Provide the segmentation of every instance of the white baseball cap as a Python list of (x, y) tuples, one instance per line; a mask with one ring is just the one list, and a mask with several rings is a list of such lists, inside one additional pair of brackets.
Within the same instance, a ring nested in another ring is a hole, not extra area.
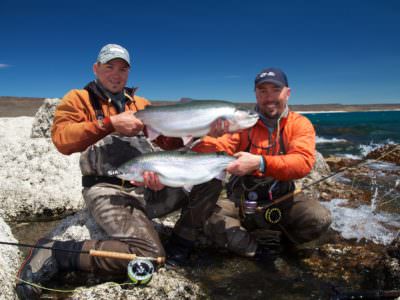
[(113, 59), (119, 58), (122, 59), (127, 62), (130, 67), (130, 59), (129, 52), (123, 47), (119, 45), (115, 44), (107, 44), (101, 49), (97, 58), (97, 61), (103, 64), (108, 62)]

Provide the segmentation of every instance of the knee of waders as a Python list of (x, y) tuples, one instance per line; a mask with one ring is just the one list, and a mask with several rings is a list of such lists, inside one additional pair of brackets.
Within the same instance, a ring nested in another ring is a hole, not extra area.
[(319, 205), (312, 210), (311, 208), (307, 210), (304, 217), (302, 221), (298, 223), (293, 231), (297, 236), (296, 240), (302, 243), (308, 242), (316, 239), (323, 235), (329, 227), (332, 221), (331, 215), (330, 211), (321, 205)]

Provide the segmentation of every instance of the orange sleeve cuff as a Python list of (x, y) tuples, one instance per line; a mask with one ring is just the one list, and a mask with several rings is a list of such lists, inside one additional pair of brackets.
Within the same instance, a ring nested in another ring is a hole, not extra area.
[(110, 132), (114, 131), (114, 128), (111, 121), (110, 117), (105, 117), (103, 120), (102, 118), (101, 127)]

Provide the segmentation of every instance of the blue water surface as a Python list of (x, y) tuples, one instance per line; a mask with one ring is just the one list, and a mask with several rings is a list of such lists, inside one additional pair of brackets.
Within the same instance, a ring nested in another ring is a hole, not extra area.
[(367, 112), (337, 112), (315, 113), (304, 113), (305, 116), (309, 118), (315, 127), (317, 135), (317, 149), (324, 155), (342, 155), (349, 154), (361, 156), (365, 154), (366, 151), (388, 143), (400, 143), (400, 111), (371, 111)]

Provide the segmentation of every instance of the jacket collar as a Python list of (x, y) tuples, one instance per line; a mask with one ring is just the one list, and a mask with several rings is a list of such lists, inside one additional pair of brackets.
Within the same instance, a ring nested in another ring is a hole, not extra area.
[[(109, 97), (102, 91), (96, 83), (95, 81), (90, 81), (84, 88), (84, 89), (90, 92), (96, 96), (96, 97), (102, 101), (108, 101)], [(136, 92), (137, 88), (129, 88), (125, 87), (124, 90), (124, 94), (127, 99), (127, 101), (135, 102), (134, 97), (134, 93)]]
[(279, 126), (281, 128), (283, 127), (289, 114), (289, 108), (287, 104), (286, 105), (284, 110), (281, 114), (277, 119), (269, 119), (265, 116), (263, 114), (259, 113), (259, 109), (257, 104), (255, 109), (259, 114), (259, 122), (260, 122), (266, 127), (270, 129), (268, 130), (275, 129)]

